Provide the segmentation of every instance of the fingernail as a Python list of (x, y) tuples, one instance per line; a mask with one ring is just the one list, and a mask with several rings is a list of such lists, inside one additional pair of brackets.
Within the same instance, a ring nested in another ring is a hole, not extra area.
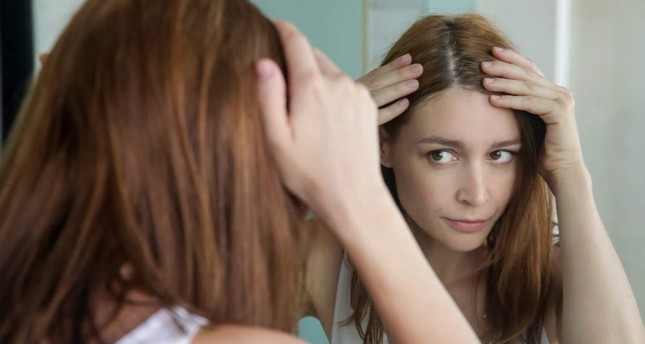
[(416, 80), (410, 80), (406, 82), (406, 84), (409, 88), (413, 89), (417, 89), (419, 85), (419, 82)]
[(501, 47), (494, 47), (493, 49), (498, 52), (503, 52), (505, 49)]
[(269, 61), (265, 60), (260, 60), (256, 65), (256, 70), (257, 76), (261, 79), (265, 79), (271, 76), (273, 72), (273, 68), (271, 63)]
[(486, 61), (482, 62), (482, 65), (485, 67), (490, 67), (494, 64), (493, 63), (492, 61)]
[(496, 100), (500, 100), (501, 98), (501, 96), (497, 95), (491, 95), (491, 99)]
[(494, 82), (496, 80), (493, 78), (486, 78), (483, 80), (487, 83), (489, 83), (489, 84)]
[(420, 64), (414, 64), (410, 66), (410, 70), (413, 74), (417, 74), (422, 73), (423, 69), (422, 65)]
[(411, 61), (411, 55), (408, 53), (404, 55), (399, 58), (400, 61), (404, 63), (410, 63)]
[(402, 99), (398, 101), (397, 101), (396, 105), (399, 107), (404, 107), (408, 106), (409, 102), (410, 101), (406, 98), (404, 98)]

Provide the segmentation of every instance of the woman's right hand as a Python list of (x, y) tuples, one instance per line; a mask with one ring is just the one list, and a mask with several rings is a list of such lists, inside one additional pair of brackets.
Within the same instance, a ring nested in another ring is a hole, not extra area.
[(404, 97), (417, 90), (419, 86), (419, 82), (415, 79), (422, 75), (423, 69), (422, 65), (417, 63), (411, 65), (412, 59), (410, 54), (406, 54), (389, 63), (373, 70), (358, 80), (367, 87), (378, 108), (378, 118), (379, 126), (395, 118), (406, 110), (409, 106), (409, 100)]
[(357, 83), (343, 73), (325, 56), (311, 47), (305, 37), (291, 24), (277, 21), (276, 26), (282, 40), (288, 69), (288, 88), (276, 64), (272, 61), (264, 59), (258, 63), (258, 91), (268, 139), (284, 183), (287, 188), (311, 207), (314, 212), (327, 220), (345, 207), (353, 209), (362, 203), (366, 197), (386, 192), (379, 168), (377, 109), (368, 92), (363, 85)]

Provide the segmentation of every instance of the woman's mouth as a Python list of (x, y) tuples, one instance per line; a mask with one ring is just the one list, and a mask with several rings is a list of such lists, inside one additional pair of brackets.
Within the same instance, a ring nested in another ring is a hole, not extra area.
[(457, 219), (443, 218), (449, 226), (459, 232), (466, 233), (471, 233), (476, 232), (483, 229), (487, 225), (488, 220), (477, 220), (461, 219)]

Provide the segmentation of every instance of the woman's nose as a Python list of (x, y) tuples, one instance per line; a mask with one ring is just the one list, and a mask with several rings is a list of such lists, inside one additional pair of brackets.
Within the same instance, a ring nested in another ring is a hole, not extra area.
[(465, 167), (461, 180), (461, 183), (458, 189), (456, 197), (459, 202), (472, 206), (480, 206), (486, 203), (490, 196), (484, 175), (483, 166), (477, 164), (473, 164)]

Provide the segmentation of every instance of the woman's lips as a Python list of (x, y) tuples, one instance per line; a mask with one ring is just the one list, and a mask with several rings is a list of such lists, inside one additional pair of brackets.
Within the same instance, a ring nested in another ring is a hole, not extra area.
[(476, 232), (484, 228), (488, 221), (486, 220), (459, 220), (444, 218), (444, 219), (448, 224), (450, 226), (454, 229), (459, 232), (466, 233), (471, 233)]

